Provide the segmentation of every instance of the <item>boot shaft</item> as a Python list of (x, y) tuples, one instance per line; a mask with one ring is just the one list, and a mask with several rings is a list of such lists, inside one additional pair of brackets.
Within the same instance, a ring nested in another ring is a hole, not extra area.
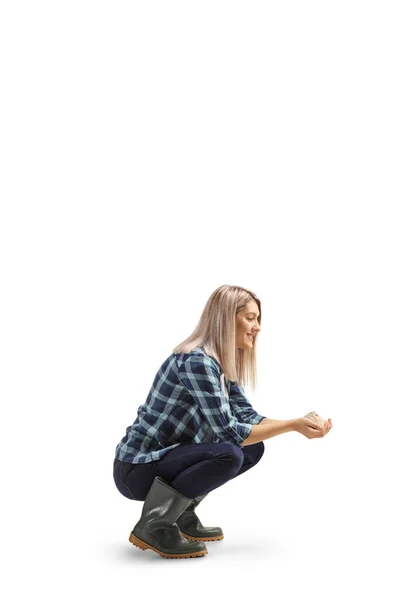
[(154, 524), (160, 527), (167, 527), (173, 525), (179, 517), (191, 503), (192, 499), (186, 497), (167, 484), (161, 477), (157, 476), (154, 480), (152, 485), (146, 497), (142, 510), (141, 520), (143, 518), (151, 529)]

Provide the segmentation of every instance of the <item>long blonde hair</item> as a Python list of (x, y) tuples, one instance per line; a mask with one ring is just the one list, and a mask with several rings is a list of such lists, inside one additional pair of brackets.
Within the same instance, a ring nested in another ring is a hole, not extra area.
[(236, 348), (236, 314), (244, 308), (252, 299), (257, 303), (259, 311), (259, 324), (261, 324), (261, 302), (254, 292), (242, 287), (226, 285), (222, 285), (211, 294), (204, 308), (199, 321), (191, 335), (173, 349), (173, 353), (188, 353), (197, 346), (202, 346), (207, 355), (214, 357), (220, 363), (222, 371), (227, 378), (243, 387), (249, 384), (254, 391), (257, 383), (256, 350), (257, 335), (250, 350)]

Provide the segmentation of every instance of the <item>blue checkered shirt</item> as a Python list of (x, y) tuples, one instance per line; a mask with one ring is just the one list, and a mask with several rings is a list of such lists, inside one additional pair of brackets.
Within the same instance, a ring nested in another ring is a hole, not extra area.
[(264, 417), (255, 411), (246, 397), (243, 388), (224, 377), (219, 362), (205, 353), (201, 346), (195, 348), (189, 353), (171, 354), (163, 363), (157, 373), (145, 403), (138, 408), (136, 420), (126, 430), (126, 434), (116, 447), (115, 456), (122, 461), (132, 463), (146, 463), (160, 459), (170, 450), (184, 443), (210, 443), (229, 442), (239, 446), (250, 435), (253, 424), (259, 424)]

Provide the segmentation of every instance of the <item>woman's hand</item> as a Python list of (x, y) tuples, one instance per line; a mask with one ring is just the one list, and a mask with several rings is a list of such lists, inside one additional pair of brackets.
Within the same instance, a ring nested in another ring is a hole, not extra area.
[(332, 427), (332, 422), (330, 418), (326, 421), (324, 425), (319, 425), (314, 421), (310, 419), (303, 417), (294, 420), (294, 430), (302, 434), (309, 439), (316, 438), (320, 438), (325, 436), (329, 432)]

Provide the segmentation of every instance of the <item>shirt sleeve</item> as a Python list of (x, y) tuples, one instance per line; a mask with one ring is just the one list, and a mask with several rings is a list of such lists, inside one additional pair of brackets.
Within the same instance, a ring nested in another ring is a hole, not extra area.
[(232, 409), (237, 418), (241, 421), (252, 424), (259, 424), (265, 417), (257, 413), (252, 406), (246, 396), (243, 387), (231, 381), (229, 383), (229, 398)]
[(178, 370), (178, 377), (182, 384), (196, 401), (203, 416), (206, 419), (219, 440), (233, 443), (240, 446), (253, 430), (251, 424), (241, 422), (231, 413), (229, 399), (224, 393), (221, 382), (221, 374), (211, 358), (203, 355), (192, 354), (183, 362)]

